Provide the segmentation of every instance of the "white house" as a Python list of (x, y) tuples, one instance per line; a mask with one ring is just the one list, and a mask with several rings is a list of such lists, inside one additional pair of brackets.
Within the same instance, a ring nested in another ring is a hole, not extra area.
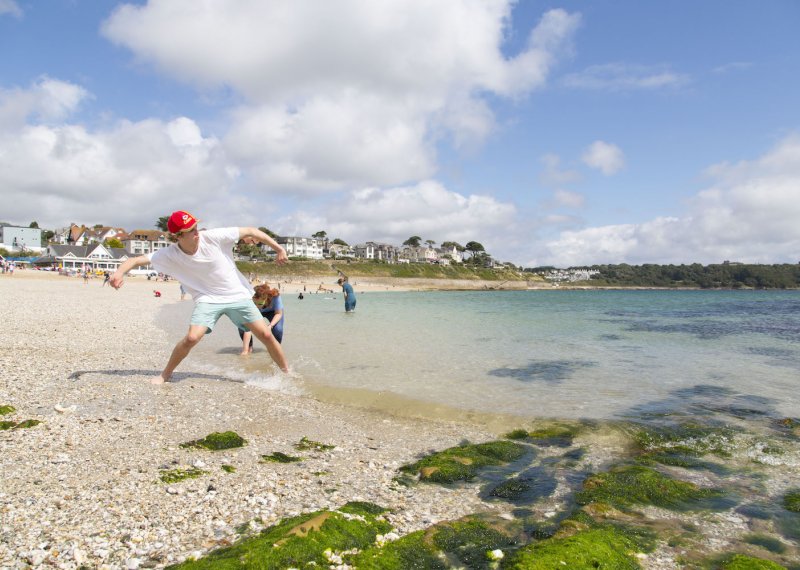
[(125, 249), (129, 254), (137, 256), (151, 253), (163, 248), (168, 247), (170, 244), (167, 233), (159, 230), (147, 230), (137, 229), (125, 234), (120, 237)]
[(293, 236), (289, 237), (278, 237), (276, 240), (279, 245), (283, 246), (289, 257), (304, 257), (310, 259), (323, 259), (324, 242), (324, 238), (302, 237)]
[(102, 270), (115, 271), (123, 262), (129, 258), (129, 253), (123, 248), (108, 248), (101, 244), (94, 244), (83, 246), (50, 244), (45, 255), (33, 261), (33, 265), (69, 270), (69, 269), (82, 270), (86, 269), (91, 271)]

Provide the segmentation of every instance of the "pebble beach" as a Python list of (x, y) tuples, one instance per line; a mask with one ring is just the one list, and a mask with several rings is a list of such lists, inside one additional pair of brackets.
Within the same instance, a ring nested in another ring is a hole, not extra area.
[[(484, 441), (494, 436), (480, 427), (448, 422), (403, 419), (249, 386), (226, 378), (193, 373), (191, 354), (179, 368), (174, 381), (160, 387), (146, 381), (160, 371), (176, 341), (154, 324), (160, 304), (180, 302), (177, 283), (157, 283), (164, 296), (153, 298), (154, 282), (130, 277), (118, 292), (94, 278), (86, 285), (82, 279), (30, 271), (0, 277), (3, 323), (0, 329), (0, 405), (14, 406), (13, 421), (39, 420), (32, 428), (0, 431), (0, 567), (115, 568), (162, 567), (234, 542), (243, 529), (256, 529), (300, 513), (340, 506), (349, 501), (370, 501), (392, 509), (388, 519), (401, 534), (476, 511), (497, 509), (472, 493), (428, 484), (411, 490), (391, 483), (398, 467), (428, 452), (468, 441)], [(224, 431), (234, 431), (248, 441), (243, 448), (214, 452), (184, 449), (179, 444)], [(164, 470), (193, 467), (206, 472), (200, 477), (170, 485), (159, 480)], [(292, 446), (304, 437), (336, 447), (330, 451), (298, 453)], [(261, 456), (276, 452), (303, 456), (304, 462), (292, 464), (262, 463)]]

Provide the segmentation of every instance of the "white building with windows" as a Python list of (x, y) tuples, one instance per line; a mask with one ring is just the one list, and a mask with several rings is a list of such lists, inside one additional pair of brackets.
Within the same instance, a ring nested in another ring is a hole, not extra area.
[(128, 253), (134, 256), (148, 254), (169, 246), (168, 234), (159, 230), (143, 230), (139, 229), (122, 236), (121, 239), (125, 249)]
[(33, 261), (34, 265), (41, 267), (51, 267), (61, 270), (115, 271), (129, 256), (128, 252), (121, 248), (108, 248), (101, 244), (95, 244), (84, 246), (52, 244), (47, 248), (47, 254)]
[(286, 250), (287, 256), (292, 257), (304, 257), (310, 259), (323, 259), (324, 242), (324, 238), (302, 237), (293, 236), (289, 237), (279, 237), (275, 240)]

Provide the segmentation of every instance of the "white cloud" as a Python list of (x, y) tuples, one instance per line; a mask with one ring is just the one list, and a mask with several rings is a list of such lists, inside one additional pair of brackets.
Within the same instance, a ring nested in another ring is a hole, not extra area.
[(74, 221), (80, 223), (108, 223), (133, 229), (141, 226), (141, 220), (153, 220), (145, 227), (150, 227), (158, 217), (182, 206), (201, 204), (221, 218), (233, 208), (247, 209), (250, 205), (241, 205), (239, 200), (230, 198), (229, 189), (239, 173), (226, 159), (218, 141), (212, 137), (204, 137), (195, 123), (186, 117), (167, 122), (148, 120), (137, 122), (121, 121), (106, 130), (93, 132), (80, 125), (26, 125), (16, 129), (5, 129), (0, 136), (0, 183), (6, 220), (27, 223), (32, 211), (31, 202), (36, 204), (35, 217), (42, 227), (55, 227)]
[(449, 136), (457, 147), (475, 147), (494, 129), (494, 116), (484, 97), (490, 94), (517, 98), (544, 85), (553, 66), (566, 53), (581, 17), (561, 10), (549, 10), (530, 33), (524, 50), (508, 58), (501, 51), (511, 12), (511, 1), (479, 2), (448, 0), (432, 3), (420, 0), (343, 0), (335, 3), (303, 0), (288, 3), (239, 0), (218, 3), (189, 0), (151, 0), (145, 6), (123, 5), (103, 24), (102, 33), (112, 41), (133, 51), (137, 58), (187, 82), (211, 88), (229, 87), (244, 97), (244, 103), (232, 113), (234, 124), (225, 141), (233, 155), (251, 165), (260, 182), (302, 192), (321, 192), (360, 185), (397, 185), (428, 177), (436, 170), (435, 141)]
[(579, 208), (583, 207), (585, 200), (584, 196), (578, 193), (565, 190), (557, 190), (554, 195), (554, 200), (557, 205), (572, 208)]
[(369, 240), (400, 244), (412, 235), (420, 235), (424, 240), (432, 239), (439, 243), (448, 240), (464, 243), (478, 239), (491, 253), (491, 247), (501, 247), (508, 231), (515, 222), (516, 208), (513, 204), (499, 202), (492, 197), (475, 195), (465, 196), (448, 190), (438, 182), (428, 180), (414, 185), (387, 189), (367, 188), (351, 192), (318, 213), (300, 211), (277, 221), (275, 227), (282, 232), (307, 236), (323, 228), (331, 237), (339, 237), (352, 244)]
[(600, 170), (605, 175), (611, 175), (617, 172), (623, 168), (625, 164), (625, 159), (624, 154), (618, 146), (604, 141), (599, 140), (592, 143), (585, 151), (582, 156), (583, 162), (590, 167)]
[(540, 161), (544, 168), (539, 178), (541, 183), (548, 187), (556, 187), (580, 181), (581, 177), (577, 171), (561, 168), (561, 159), (557, 154), (549, 153), (540, 157)]
[(657, 89), (682, 86), (688, 83), (690, 78), (686, 75), (674, 72), (662, 66), (649, 66), (619, 63), (607, 64), (592, 66), (579, 73), (566, 75), (562, 80), (565, 85), (572, 88), (606, 90), (616, 91), (624, 90)]
[(22, 17), (23, 13), (17, 2), (14, 0), (0, 0), (0, 16), (7, 14), (18, 18)]
[(731, 164), (725, 163), (712, 166), (706, 173), (715, 181), (712, 186), (698, 193), (690, 203), (687, 212), (682, 217), (663, 217), (639, 224), (612, 225), (562, 232), (558, 238), (545, 244), (542, 255), (531, 261), (531, 265), (551, 264), (565, 266), (599, 263), (716, 263), (726, 260), (758, 263), (797, 262), (800, 250), (800, 158), (800, 136), (795, 135), (784, 139), (765, 155), (755, 160)]
[(91, 94), (82, 87), (71, 83), (53, 79), (44, 76), (28, 88), (0, 89), (0, 128), (7, 129), (24, 125), (27, 119), (33, 119), (38, 122), (55, 122), (63, 120), (76, 110), (84, 100), (91, 98)]

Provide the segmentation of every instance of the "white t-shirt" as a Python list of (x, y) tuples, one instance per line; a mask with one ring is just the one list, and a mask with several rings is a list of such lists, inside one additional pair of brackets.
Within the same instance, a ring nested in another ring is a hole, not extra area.
[(247, 280), (237, 269), (233, 257), (232, 249), (239, 239), (239, 227), (233, 227), (199, 231), (199, 248), (193, 256), (183, 252), (176, 243), (147, 255), (156, 270), (179, 280), (195, 302), (224, 303), (251, 299), (255, 292)]

